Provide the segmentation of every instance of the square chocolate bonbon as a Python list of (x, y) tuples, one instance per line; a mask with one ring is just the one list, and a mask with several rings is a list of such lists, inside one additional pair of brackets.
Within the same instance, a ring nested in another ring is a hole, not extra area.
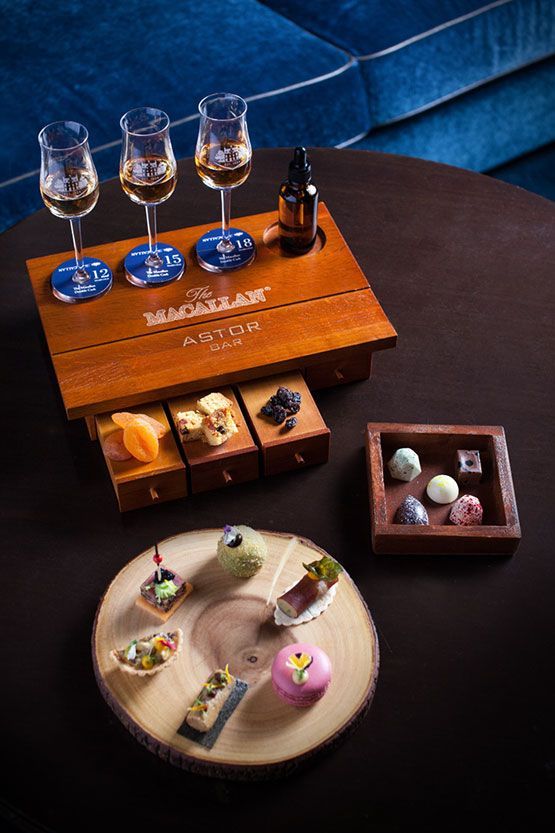
[(457, 479), (460, 484), (466, 486), (476, 485), (480, 482), (482, 475), (482, 469), (481, 465), (480, 452), (476, 450), (457, 450), (456, 459)]

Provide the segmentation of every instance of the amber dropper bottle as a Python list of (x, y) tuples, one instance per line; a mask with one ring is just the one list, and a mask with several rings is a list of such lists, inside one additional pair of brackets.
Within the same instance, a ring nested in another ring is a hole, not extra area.
[(301, 255), (307, 253), (312, 247), (315, 241), (317, 232), (318, 190), (312, 181), (311, 165), (305, 147), (295, 147), (294, 157), (289, 166), (289, 178), (282, 183), (279, 190), (278, 207), (280, 244), (283, 250), (289, 253)]

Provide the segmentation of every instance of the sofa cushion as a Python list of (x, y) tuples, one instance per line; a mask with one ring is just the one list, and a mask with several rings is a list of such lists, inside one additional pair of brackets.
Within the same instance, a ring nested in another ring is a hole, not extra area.
[(226, 89), (242, 94), (249, 102), (249, 126), (253, 145), (335, 145), (370, 127), (360, 67), (350, 57), (254, 0), (213, 0), (201, 15), (196, 0), (153, 5), (149, 0), (126, 0), (125, 4), (103, 0), (37, 4), (34, 0), (0, 1), (3, 12), (1, 78), (4, 118), (0, 125), (0, 228), (4, 228), (42, 205), (38, 190), (39, 147), (36, 138), (41, 126), (58, 119), (71, 119), (87, 125), (100, 179), (117, 175), (120, 138), (119, 117), (128, 109), (146, 103), (166, 110), (173, 122), (172, 136), (176, 157), (193, 155), (198, 127), (197, 101), (211, 92)]
[(360, 61), (369, 98), (373, 126), (383, 125), (421, 111), (488, 81), (555, 53), (555, 3), (551, 0), (497, 0), (488, 3), (481, 0), (362, 0), (339, 3), (334, 0), (304, 0), (302, 4), (294, 0), (263, 0), (267, 5), (328, 41), (348, 51)]
[(535, 193), (555, 202), (555, 142), (547, 146), (490, 172), (492, 176)]
[(492, 82), (410, 119), (377, 129), (350, 147), (382, 151), (433, 160), (479, 171), (489, 170), (555, 139), (555, 58), (551, 58)]

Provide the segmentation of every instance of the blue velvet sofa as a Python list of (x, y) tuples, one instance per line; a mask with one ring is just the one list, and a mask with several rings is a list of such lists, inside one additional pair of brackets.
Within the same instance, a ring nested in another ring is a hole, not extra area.
[(249, 101), (249, 124), (254, 147), (294, 145), (353, 147), (419, 156), (481, 171), (499, 168), (501, 176), (539, 190), (553, 187), (555, 124), (555, 0), (327, 0), (167, 0), (161, 3), (150, 0), (47, 0), (0, 0), (2, 19), (0, 66), (4, 117), (0, 124), (0, 229), (6, 228), (39, 207), (37, 133), (44, 124), (57, 119), (72, 119), (86, 124), (101, 180), (118, 174), (120, 114), (134, 106), (148, 103), (166, 110), (172, 119), (172, 137), (177, 157), (193, 155), (197, 128), (197, 102), (207, 93), (223, 89), (237, 91)]

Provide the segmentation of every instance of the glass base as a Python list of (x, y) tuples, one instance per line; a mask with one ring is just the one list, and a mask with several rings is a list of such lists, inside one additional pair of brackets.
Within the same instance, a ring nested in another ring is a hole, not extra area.
[(144, 288), (149, 288), (162, 286), (180, 279), (184, 273), (186, 266), (184, 256), (174, 247), (165, 243), (158, 243), (158, 252), (163, 264), (159, 267), (148, 266), (145, 261), (149, 253), (148, 244), (144, 243), (137, 246), (126, 255), (124, 262), (125, 271), (127, 280), (134, 285)]
[(253, 237), (246, 232), (236, 228), (229, 228), (229, 234), (236, 248), (229, 254), (222, 254), (217, 249), (218, 244), (222, 239), (222, 228), (217, 228), (209, 231), (199, 239), (196, 245), (196, 253), (198, 262), (201, 267), (212, 272), (225, 272), (243, 267), (251, 263), (256, 255), (256, 246)]
[(112, 272), (106, 263), (92, 257), (84, 257), (84, 265), (91, 278), (87, 283), (78, 283), (72, 279), (76, 269), (76, 262), (74, 258), (66, 261), (59, 265), (51, 275), (51, 285), (54, 296), (65, 303), (78, 303), (93, 300), (102, 296), (111, 289), (113, 280)]

